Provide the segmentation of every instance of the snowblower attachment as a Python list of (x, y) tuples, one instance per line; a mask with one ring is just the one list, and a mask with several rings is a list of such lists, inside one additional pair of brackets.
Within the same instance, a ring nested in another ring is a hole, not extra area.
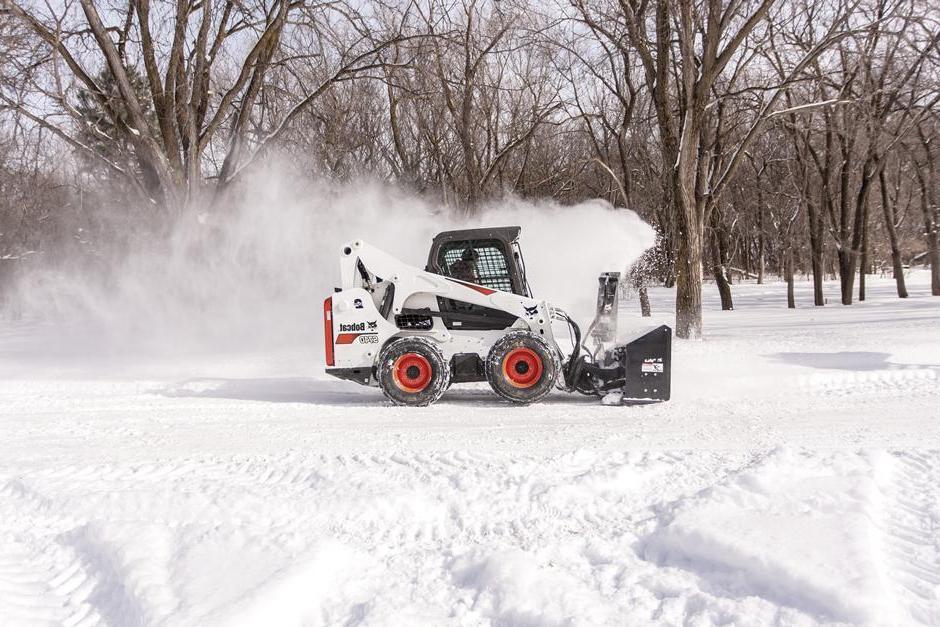
[[(568, 363), (565, 375), (567, 389), (604, 397), (605, 404), (615, 404), (625, 401), (648, 402), (669, 400), (671, 379), (671, 328), (663, 325), (636, 330), (622, 343), (618, 344), (617, 291), (620, 275), (612, 272), (600, 274), (599, 280), (596, 316), (584, 338), (593, 342), (594, 350), (579, 346)], [(578, 355), (582, 347), (587, 354)]]
[(592, 326), (592, 339), (600, 344), (616, 341), (618, 308), (617, 290), (620, 274), (616, 272), (606, 272), (599, 276), (596, 318)]
[(616, 358), (625, 370), (625, 381), (622, 391), (622, 400), (650, 400), (665, 401), (670, 399), (671, 375), (671, 330), (666, 324), (637, 332), (629, 342), (614, 349), (617, 354)]

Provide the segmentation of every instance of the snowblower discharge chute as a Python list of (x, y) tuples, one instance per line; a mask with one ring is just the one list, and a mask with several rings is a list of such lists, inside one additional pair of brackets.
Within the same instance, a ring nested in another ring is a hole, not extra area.
[[(539, 401), (554, 389), (603, 397), (605, 403), (627, 401), (664, 401), (670, 398), (671, 329), (664, 325), (635, 332), (626, 343), (617, 343), (617, 289), (620, 273), (603, 273), (599, 279), (596, 317), (583, 336), (579, 326), (562, 310), (532, 296), (519, 243), (520, 227), (499, 227), (442, 232), (434, 238), (425, 270), (417, 269), (358, 239), (341, 247), (341, 285), (324, 303), (326, 372), (339, 378), (380, 387), (393, 404), (425, 406), (437, 400), (452, 383), (485, 381), (502, 398), (521, 404)], [(555, 331), (564, 324), (572, 347), (566, 350), (557, 342)]]

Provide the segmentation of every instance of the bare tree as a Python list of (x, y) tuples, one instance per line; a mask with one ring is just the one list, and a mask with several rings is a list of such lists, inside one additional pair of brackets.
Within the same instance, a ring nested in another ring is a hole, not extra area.
[[(935, 140), (940, 33), (921, 0), (724, 0), (563, 0), (547, 5), (518, 0), (421, 0), (381, 3), (206, 0), (135, 0), (124, 6), (77, 0), (48, 5), (35, 0), (0, 0), (0, 136), (7, 159), (0, 161), (4, 200), (2, 251), (67, 247), (66, 242), (127, 241), (127, 226), (113, 218), (120, 214), (158, 229), (185, 207), (216, 207), (248, 179), (242, 175), (272, 155), (287, 155), (298, 173), (342, 181), (364, 176), (390, 180), (461, 212), (509, 194), (574, 202), (597, 196), (637, 211), (660, 232), (657, 247), (642, 264), (641, 288), (654, 279), (676, 288), (676, 334), (690, 338), (700, 334), (703, 264), (707, 262), (725, 309), (734, 308), (732, 275), (763, 282), (773, 273), (787, 279), (789, 305), (795, 305), (794, 275), (812, 274), (815, 305), (823, 305), (826, 273), (840, 276), (842, 302), (852, 303), (856, 273), (862, 296), (867, 272), (873, 267), (893, 267), (900, 297), (906, 293), (904, 263), (925, 251), (933, 267), (933, 292), (939, 293)], [(24, 200), (24, 180), (44, 192)]]
[[(701, 333), (701, 291), (704, 238), (709, 216), (736, 173), (748, 146), (754, 141), (785, 90), (778, 80), (750, 88), (763, 96), (744, 129), (728, 137), (720, 121), (716, 124), (715, 105), (736, 92), (736, 80), (749, 68), (759, 41), (768, 37), (773, 1), (718, 3), (694, 3), (690, 0), (660, 0), (654, 5), (645, 0), (625, 0), (615, 7), (598, 8), (578, 1), (577, 6), (599, 23), (611, 17), (623, 24), (630, 43), (640, 57), (653, 103), (661, 144), (661, 155), (678, 234), (676, 257), (677, 285), (676, 308), (676, 332), (679, 337), (698, 337)], [(828, 31), (814, 47), (794, 58), (783, 84), (795, 80), (804, 68), (841, 37), (845, 16), (843, 7), (835, 7)]]
[[(129, 181), (145, 199), (175, 210), (202, 196), (207, 180), (214, 180), (214, 190), (222, 190), (280, 138), (296, 117), (336, 84), (382, 65), (382, 52), (392, 43), (402, 39), (402, 26), (409, 17), (407, 10), (390, 29), (351, 8), (337, 3), (308, 4), (277, 0), (248, 3), (220, 0), (192, 3), (179, 0), (135, 0), (124, 7), (101, 11), (92, 0), (81, 0), (78, 7), (70, 1), (59, 7), (21, 4), (12, 0), (0, 0), (0, 6), (40, 42), (34, 57), (9, 61), (24, 71), (25, 88), (43, 97), (39, 104), (0, 89), (1, 102)], [(262, 89), (272, 68), (296, 65), (315, 56), (324, 69), (316, 83), (297, 82), (290, 104), (277, 119), (258, 120)], [(75, 91), (81, 88), (110, 120), (111, 140), (128, 142), (147, 176), (128, 170), (94, 145), (82, 141), (82, 135), (98, 132), (74, 105)], [(137, 67), (142, 65), (147, 88), (144, 92), (135, 88), (133, 77)], [(302, 48), (311, 32), (320, 45), (312, 50)], [(101, 83), (101, 75), (113, 82), (116, 94), (110, 94)], [(208, 152), (220, 149), (221, 163), (206, 157)], [(152, 110), (157, 122), (152, 124), (147, 110)]]

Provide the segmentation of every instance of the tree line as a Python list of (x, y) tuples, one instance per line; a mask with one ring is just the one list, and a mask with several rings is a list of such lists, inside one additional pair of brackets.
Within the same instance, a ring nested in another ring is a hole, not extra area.
[(940, 201), (937, 188), (937, 138), (940, 95), (940, 12), (925, 0), (432, 0), (389, 2), (282, 0), (67, 0), (61, 3), (0, 0), (0, 256), (55, 255), (65, 249), (99, 250), (139, 228), (159, 229), (193, 207), (220, 213), (252, 171), (273, 154), (286, 155), (299, 172), (335, 180), (381, 177), (465, 214), (504, 194), (573, 202), (596, 196), (635, 210), (658, 229), (659, 243), (633, 273), (636, 285), (659, 282), (676, 287), (676, 333), (681, 337), (700, 336), (703, 281), (713, 278), (725, 309), (733, 308), (732, 280), (776, 273), (786, 278), (792, 308), (794, 275), (813, 277), (815, 305), (824, 305), (823, 280), (838, 276), (843, 305), (865, 297), (864, 277), (875, 271), (893, 274), (899, 297), (907, 297), (903, 268), (914, 262), (931, 266), (933, 295), (940, 295)]

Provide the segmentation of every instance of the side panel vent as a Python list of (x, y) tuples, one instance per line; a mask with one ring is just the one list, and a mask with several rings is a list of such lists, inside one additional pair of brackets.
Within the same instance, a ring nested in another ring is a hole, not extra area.
[(431, 316), (415, 314), (400, 314), (395, 316), (395, 322), (399, 329), (431, 330), (433, 326), (433, 322)]

